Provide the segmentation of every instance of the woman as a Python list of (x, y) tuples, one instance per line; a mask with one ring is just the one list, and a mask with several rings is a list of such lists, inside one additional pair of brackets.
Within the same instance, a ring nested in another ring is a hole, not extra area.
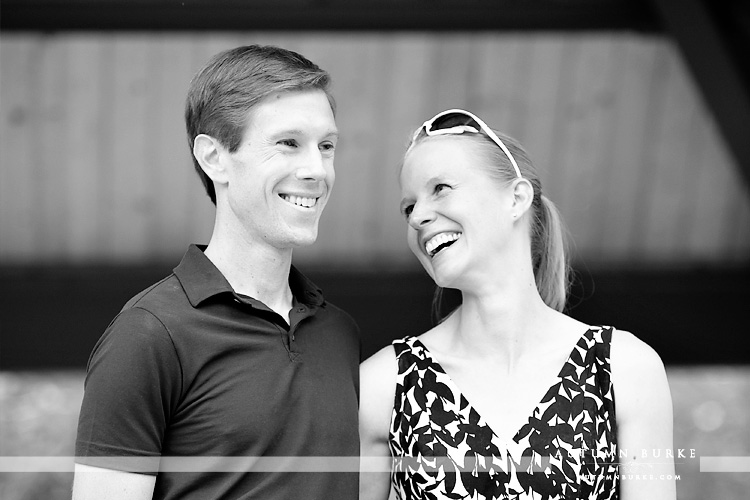
[(407, 222), (409, 247), (438, 286), (460, 290), (463, 303), (431, 330), (418, 336), (395, 341), (361, 364), (361, 381), (362, 499), (386, 499), (392, 486), (401, 500), (421, 498), (675, 499), (672, 450), (671, 399), (663, 365), (655, 351), (628, 332), (583, 324), (562, 313), (566, 298), (568, 273), (561, 223), (555, 207), (542, 193), (541, 183), (526, 152), (510, 137), (501, 138), (476, 116), (463, 110), (445, 110), (418, 128), (407, 150), (400, 175), (403, 214)]

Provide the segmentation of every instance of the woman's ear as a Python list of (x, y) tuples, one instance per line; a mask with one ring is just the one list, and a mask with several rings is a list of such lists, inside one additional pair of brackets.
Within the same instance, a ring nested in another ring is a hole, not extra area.
[(193, 154), (199, 164), (206, 175), (215, 183), (220, 184), (224, 184), (228, 182), (226, 167), (224, 160), (226, 149), (214, 138), (205, 134), (199, 134), (195, 139), (193, 145)]
[(513, 187), (513, 212), (514, 218), (520, 218), (528, 211), (532, 204), (534, 196), (534, 189), (530, 182), (526, 179), (515, 179)]

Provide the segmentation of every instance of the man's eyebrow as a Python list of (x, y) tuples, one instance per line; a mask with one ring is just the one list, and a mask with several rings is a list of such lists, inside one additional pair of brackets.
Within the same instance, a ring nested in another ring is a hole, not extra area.
[(281, 129), (273, 131), (269, 134), (273, 137), (288, 135), (301, 135), (304, 133), (302, 129), (298, 129), (295, 128), (291, 129)]
[[(283, 129), (272, 133), (271, 136), (276, 137), (276, 136), (293, 135), (306, 135), (308, 132), (302, 129), (294, 128), (290, 129)], [(329, 129), (322, 135), (325, 137), (338, 137), (339, 133), (337, 129)]]
[(326, 131), (323, 135), (323, 137), (333, 137), (337, 138), (339, 137), (339, 133), (338, 129), (334, 128), (335, 129), (330, 129)]

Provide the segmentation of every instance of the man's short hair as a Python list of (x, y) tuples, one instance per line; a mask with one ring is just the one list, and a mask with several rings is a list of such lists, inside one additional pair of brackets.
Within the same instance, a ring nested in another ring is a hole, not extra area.
[(188, 139), (194, 166), (212, 202), (216, 204), (216, 194), (212, 181), (204, 172), (192, 154), (194, 140), (200, 134), (211, 136), (231, 152), (235, 152), (239, 147), (245, 130), (250, 109), (267, 96), (277, 92), (319, 89), (325, 93), (335, 112), (335, 103), (329, 89), (330, 75), (299, 53), (273, 46), (248, 45), (228, 50), (215, 55), (192, 79), (186, 100), (185, 117)]

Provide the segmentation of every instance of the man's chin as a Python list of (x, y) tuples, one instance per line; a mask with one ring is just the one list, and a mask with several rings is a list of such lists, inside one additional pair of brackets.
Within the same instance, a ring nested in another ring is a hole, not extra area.
[(318, 234), (318, 230), (293, 235), (295, 236), (290, 240), (290, 248), (304, 248), (310, 246), (316, 242)]

